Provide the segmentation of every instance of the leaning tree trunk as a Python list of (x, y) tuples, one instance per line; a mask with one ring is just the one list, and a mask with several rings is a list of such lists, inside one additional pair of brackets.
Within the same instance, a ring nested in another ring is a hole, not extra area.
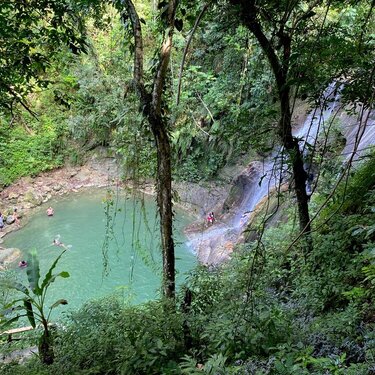
[(281, 113), (281, 118), (279, 122), (279, 133), (283, 146), (287, 152), (292, 166), (294, 182), (294, 187), (296, 195), (298, 210), (299, 222), (300, 230), (309, 236), (311, 230), (310, 226), (310, 222), (308, 202), (308, 197), (306, 193), (306, 183), (307, 175), (303, 165), (303, 156), (299, 147), (298, 140), (292, 136), (291, 116), (289, 89), (286, 82), (279, 88), (279, 94)]
[[(291, 40), (289, 35), (284, 32), (281, 25), (279, 35), (283, 53), (282, 59), (278, 56), (271, 42), (263, 31), (259, 19), (259, 12), (255, 0), (229, 0), (234, 5), (239, 6), (241, 22), (249, 29), (256, 38), (267, 58), (274, 74), (279, 96), (281, 116), (278, 129), (282, 144), (288, 154), (292, 166), (294, 182), (294, 187), (296, 194), (298, 208), (299, 222), (301, 231), (310, 237), (310, 223), (308, 201), (308, 197), (306, 193), (306, 184), (307, 174), (303, 167), (303, 156), (298, 144), (298, 140), (294, 138), (292, 134), (290, 100), (290, 92), (288, 84), (288, 72), (291, 49)], [(311, 248), (311, 241), (307, 240), (309, 251)]]

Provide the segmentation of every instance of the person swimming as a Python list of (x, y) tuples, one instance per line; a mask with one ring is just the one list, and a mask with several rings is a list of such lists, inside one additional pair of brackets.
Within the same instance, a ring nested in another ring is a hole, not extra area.
[(65, 245), (61, 242), (60, 241), (59, 239), (54, 239), (53, 241), (53, 245), (59, 246), (63, 246)]
[(28, 263), (24, 260), (20, 261), (18, 265), (20, 268), (24, 268), (27, 267)]
[(50, 206), (46, 211), (47, 216), (53, 216), (54, 214), (54, 209)]

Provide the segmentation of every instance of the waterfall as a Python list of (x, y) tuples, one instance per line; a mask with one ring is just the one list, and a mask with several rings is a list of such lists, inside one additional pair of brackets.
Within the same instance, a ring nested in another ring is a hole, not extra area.
[[(208, 264), (217, 263), (228, 257), (231, 250), (249, 221), (260, 202), (264, 201), (271, 191), (277, 189), (281, 182), (288, 179), (285, 167), (285, 162), (282, 147), (265, 160), (251, 163), (245, 172), (248, 182), (244, 189), (242, 199), (237, 206), (235, 211), (226, 216), (218, 223), (198, 233), (189, 234), (189, 244), (198, 254), (201, 261)], [(340, 96), (343, 86), (333, 81), (323, 93), (317, 106), (309, 114), (303, 124), (293, 130), (293, 136), (298, 139), (300, 148), (304, 155), (306, 160), (310, 159), (308, 154), (314, 149), (319, 133), (329, 134), (333, 119), (337, 117), (344, 123), (342, 131), (346, 139), (353, 140), (357, 134), (361, 135), (357, 143), (358, 155), (366, 150), (375, 143), (375, 119), (374, 112), (367, 112), (362, 115), (362, 120), (348, 116), (342, 109), (340, 105)], [(343, 157), (349, 158), (355, 146), (353, 141), (347, 144), (343, 151)], [(307, 162), (305, 168), (310, 176), (311, 164)], [(310, 180), (307, 184), (307, 192), (311, 194)], [(348, 126), (347, 118), (351, 118), (351, 122)]]

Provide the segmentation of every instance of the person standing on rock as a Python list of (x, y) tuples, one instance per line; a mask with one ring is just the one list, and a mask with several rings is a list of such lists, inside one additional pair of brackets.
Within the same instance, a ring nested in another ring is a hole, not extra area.
[(20, 225), (20, 222), (18, 217), (17, 208), (14, 208), (13, 214), (13, 218), (16, 225)]
[(1, 232), (4, 227), (4, 221), (2, 213), (0, 211), (0, 230)]
[(213, 224), (215, 220), (214, 213), (212, 212), (208, 214), (207, 219), (207, 223), (208, 225), (212, 225)]

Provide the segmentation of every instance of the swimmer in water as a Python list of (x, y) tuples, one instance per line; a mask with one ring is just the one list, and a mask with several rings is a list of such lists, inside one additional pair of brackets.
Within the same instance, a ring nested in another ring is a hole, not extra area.
[(54, 211), (52, 207), (50, 206), (46, 211), (47, 216), (52, 216), (54, 215)]
[(57, 235), (55, 239), (53, 240), (52, 244), (56, 246), (58, 246), (65, 247), (65, 246), (60, 240), (60, 235)]
[(20, 268), (24, 268), (27, 267), (28, 264), (27, 263), (25, 260), (21, 260), (23, 261), (20, 261), (18, 265)]
[(53, 245), (59, 246), (63, 246), (65, 245), (61, 242), (60, 241), (59, 239), (54, 239), (53, 241)]

